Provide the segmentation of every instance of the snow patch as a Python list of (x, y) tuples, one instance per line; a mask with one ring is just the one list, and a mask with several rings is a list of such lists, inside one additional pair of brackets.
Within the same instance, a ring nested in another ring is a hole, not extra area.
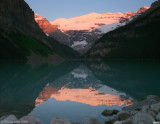
[(120, 92), (115, 89), (109, 87), (104, 85), (100, 85), (102, 86), (97, 90), (101, 93), (110, 94), (120, 96), (126, 96), (126, 93)]
[(102, 33), (106, 33), (116, 29), (117, 28), (125, 25), (127, 23), (112, 23), (114, 24), (105, 25), (98, 27), (97, 30), (98, 30)]
[(89, 44), (84, 40), (85, 41), (75, 41), (72, 45), (71, 47), (73, 48), (80, 45), (81, 46), (85, 47), (85, 46)]
[(46, 33), (45, 32), (46, 36), (50, 36), (48, 35), (50, 34)]
[(75, 70), (70, 73), (75, 77), (73, 78), (79, 78), (86, 79), (88, 76), (87, 72), (86, 74), (84, 70), (79, 69), (75, 69)]
[(72, 72), (72, 74), (74, 77), (75, 78), (80, 78), (85, 79), (89, 76), (85, 73), (78, 73)]

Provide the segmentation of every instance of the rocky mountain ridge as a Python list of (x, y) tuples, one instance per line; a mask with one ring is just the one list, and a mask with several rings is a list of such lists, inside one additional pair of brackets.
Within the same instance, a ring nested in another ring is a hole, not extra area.
[(135, 18), (129, 23), (126, 25), (108, 33), (98, 40), (90, 51), (86, 54), (87, 58), (93, 58), (110, 59), (117, 58), (115, 59), (122, 58), (129, 58), (134, 59), (132, 58), (143, 59), (147, 59), (154, 58), (156, 59), (160, 57), (159, 45), (159, 41), (160, 37), (159, 38), (158, 30), (160, 26), (160, 0), (152, 4), (150, 9), (143, 13), (139, 16)]
[(130, 11), (123, 13), (119, 12), (115, 13), (103, 13), (105, 14), (91, 13), (86, 15), (78, 16), (73, 18), (67, 19), (63, 18), (57, 19), (51, 22), (51, 24), (60, 26), (57, 28), (63, 32), (67, 32), (73, 30), (81, 30), (92, 31), (92, 30), (97, 28), (102, 25), (107, 25), (112, 24), (114, 23), (123, 21), (130, 18), (131, 17), (137, 14), (139, 14), (149, 9), (149, 7), (143, 6), (136, 12), (130, 12)]
[(53, 25), (45, 18), (37, 14), (34, 14), (35, 21), (36, 21), (41, 29), (43, 29), (44, 32), (48, 35), (51, 33), (56, 32), (54, 31), (58, 30), (58, 26), (57, 25)]
[[(54, 20), (53, 23), (52, 21), (50, 26), (48, 22), (48, 21), (43, 22), (43, 20), (48, 20), (43, 18), (40, 22), (38, 18), (38, 17), (35, 16), (35, 19), (44, 32), (48, 34), (48, 30), (47, 32), (46, 29), (52, 29), (52, 26), (57, 26), (57, 30), (53, 30), (53, 32), (49, 32), (49, 36), (53, 37), (61, 43), (66, 45), (81, 53), (82, 54), (86, 53), (99, 38), (102, 37), (103, 34), (115, 29), (120, 26), (122, 26), (126, 24), (127, 23), (126, 20), (128, 20), (132, 17), (140, 14), (149, 9), (149, 7), (142, 6), (144, 7), (140, 8), (137, 12), (133, 12), (119, 13), (121, 12), (115, 13), (107, 13), (101, 14), (95, 13), (91, 13), (87, 15), (79, 16), (73, 18), (67, 19), (63, 18)], [(41, 25), (45, 25), (44, 27)], [(42, 21), (43, 23), (43, 24), (41, 23)]]

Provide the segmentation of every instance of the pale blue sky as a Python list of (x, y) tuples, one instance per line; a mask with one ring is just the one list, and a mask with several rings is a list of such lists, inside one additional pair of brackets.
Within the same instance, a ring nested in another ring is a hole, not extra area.
[(123, 12), (123, 13), (127, 11), (137, 11), (140, 7), (145, 6), (150, 6), (152, 2), (157, 1), (155, 0), (25, 0), (33, 10), (36, 13), (41, 15), (45, 17), (50, 21), (52, 21), (57, 18), (69, 18), (86, 14), (94, 12), (98, 13), (115, 12)]

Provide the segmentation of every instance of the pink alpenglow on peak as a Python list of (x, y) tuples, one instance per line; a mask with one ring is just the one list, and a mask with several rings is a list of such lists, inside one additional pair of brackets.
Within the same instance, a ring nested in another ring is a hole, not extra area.
[(39, 26), (46, 34), (50, 34), (54, 32), (58, 29), (58, 26), (57, 25), (53, 25), (45, 18), (44, 17), (37, 14), (35, 14), (35, 20)]
[(136, 12), (129, 12), (131, 11), (124, 13), (119, 13), (121, 12), (113, 13), (106, 13), (100, 14), (96, 13), (92, 13), (85, 15), (79, 16), (72, 18), (68, 19), (64, 18), (57, 19), (52, 22), (51, 23), (51, 24), (56, 25), (60, 26), (58, 27), (62, 32), (66, 32), (72, 30), (82, 30), (91, 31), (99, 27), (100, 26), (104, 25), (108, 25), (116, 23), (120, 23), (118, 22), (123, 21), (130, 18), (131, 17), (137, 14), (139, 14), (149, 9), (149, 7), (143, 6)]
[(94, 13), (89, 13), (91, 14), (80, 16), (78, 16), (73, 18), (67, 19), (63, 18), (54, 20), (54, 21), (50, 23), (54, 25), (59, 25), (59, 29), (63, 32), (65, 32), (71, 30), (84, 30), (91, 31), (96, 28), (100, 26), (101, 25), (111, 24), (114, 23), (118, 22), (120, 17), (122, 17), (123, 14), (121, 13), (106, 13), (102, 14)]
[(82, 54), (86, 53), (99, 38), (104, 34), (114, 30), (120, 27), (124, 26), (129, 23), (142, 13), (149, 9), (149, 7), (142, 6), (137, 12), (133, 12), (129, 11), (124, 13), (116, 12), (118, 13), (105, 13), (101, 14), (95, 13), (91, 13), (86, 15), (78, 16), (68, 19), (64, 18), (60, 18), (55, 20), (52, 22), (50, 22), (45, 18), (36, 14), (35, 15), (35, 19), (42, 30), (49, 36), (55, 39), (61, 43), (68, 46)]
[(136, 12), (130, 12), (130, 11), (123, 13), (118, 12), (116, 13), (105, 13), (101, 14), (97, 13), (91, 13), (86, 15), (78, 16), (68, 19), (64, 18), (60, 18), (55, 20), (51, 22), (50, 22), (45, 18), (44, 17), (37, 14), (35, 14), (35, 19), (38, 24), (43, 31), (48, 34), (50, 34), (54, 32), (59, 29), (60, 30), (65, 33), (65, 32), (73, 30), (75, 30), (80, 31), (78, 30), (87, 31), (91, 31), (98, 28), (99, 27), (103, 25), (109, 25), (117, 23), (122, 22), (127, 19), (131, 18), (131, 17), (144, 12), (149, 9), (149, 7), (143, 6)]
[(35, 19), (38, 24), (43, 31), (48, 34), (50, 34), (57, 30), (58, 29), (62, 31), (62, 32), (66, 32), (72, 30), (80, 30), (91, 31), (99, 27), (100, 26), (104, 25), (108, 25), (116, 23), (118, 23), (127, 19), (128, 19), (133, 16), (137, 14), (143, 13), (144, 12), (149, 9), (149, 7), (143, 6), (136, 12), (131, 12), (129, 11), (125, 13), (119, 13), (121, 12), (113, 13), (106, 13), (100, 14), (96, 13), (92, 13), (85, 15), (75, 17), (68, 19), (64, 18), (60, 18), (55, 20), (52, 22), (50, 22), (45, 18), (44, 17), (37, 14), (35, 14)]
[(142, 13), (149, 9), (150, 7), (143, 6), (135, 13), (139, 14), (137, 13)]

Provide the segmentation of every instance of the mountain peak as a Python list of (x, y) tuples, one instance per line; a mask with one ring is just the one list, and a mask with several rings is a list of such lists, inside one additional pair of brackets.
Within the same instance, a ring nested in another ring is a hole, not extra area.
[(111, 13), (109, 12), (100, 14), (98, 13), (93, 12), (85, 15), (79, 16), (74, 17), (69, 19), (63, 18), (57, 19), (50, 23), (53, 25), (58, 25), (59, 30), (63, 31), (61, 32), (66, 32), (72, 30), (82, 30), (91, 31), (97, 28), (102, 25), (107, 25), (115, 23), (117, 23), (120, 21), (118, 20), (123, 21), (130, 18), (130, 17), (143, 12), (149, 9), (149, 7), (143, 6), (136, 12), (129, 12), (131, 11), (124, 13), (119, 12), (115, 13)]
[(58, 27), (57, 25), (51, 25), (50, 23), (46, 18), (35, 13), (34, 18), (35, 16), (35, 20), (38, 24), (41, 29), (47, 34), (53, 33), (53, 32), (57, 31)]
[(97, 16), (99, 14), (97, 13), (93, 12), (86, 15), (89, 16), (89, 15), (92, 16)]
[(35, 13), (35, 15), (34, 16), (36, 21), (40, 20), (45, 19), (42, 15), (41, 17), (40, 15)]
[(118, 22), (120, 17), (122, 17), (123, 13), (102, 13), (104, 14), (94, 13), (95, 12), (87, 14), (86, 15), (78, 16), (68, 19), (63, 18), (57, 19), (50, 23), (54, 25), (59, 25), (59, 28), (60, 30), (66, 32), (64, 31), (75, 30), (82, 30), (93, 31), (91, 30), (95, 29), (101, 25), (110, 24)]
[(150, 8), (151, 7), (142, 6), (137, 12), (137, 14), (140, 13), (144, 12)]
[[(136, 12), (131, 12), (129, 11), (125, 13), (119, 13), (121, 12), (113, 13), (109, 12), (100, 14), (95, 12), (84, 15), (78, 16), (71, 18), (68, 19), (64, 18), (60, 18), (55, 20), (49, 24), (47, 26), (47, 22), (44, 22), (43, 20), (38, 22), (38, 23), (45, 33), (49, 34), (52, 37), (58, 40), (60, 40), (61, 43), (67, 45), (82, 54), (86, 52), (87, 50), (91, 48), (91, 46), (97, 39), (101, 37), (103, 33), (106, 33), (115, 29), (126, 24), (133, 19), (132, 17), (136, 15), (140, 15), (138, 14), (142, 12), (149, 8), (144, 6), (139, 11), (139, 13)], [(52, 26), (51, 25), (57, 25), (57, 30), (50, 30)], [(40, 18), (42, 17), (37, 17)]]

